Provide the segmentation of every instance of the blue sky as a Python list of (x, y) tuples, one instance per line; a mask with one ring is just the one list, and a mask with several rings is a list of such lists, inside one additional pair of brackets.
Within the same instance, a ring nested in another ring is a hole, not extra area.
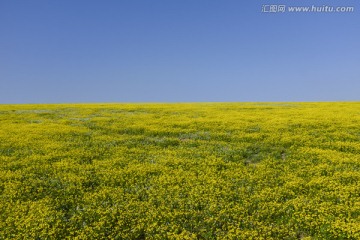
[[(123, 0), (91, 1), (87, 0), (35, 1), (0, 0), (0, 103), (56, 103), (79, 102), (182, 102), (301, 101), (360, 101), (360, 2), (348, 0), (336, 1), (250, 0), (246, 1), (218, 0)], [(291, 6), (352, 6), (356, 9), (351, 13), (261, 13), (262, 4), (280, 4)]]

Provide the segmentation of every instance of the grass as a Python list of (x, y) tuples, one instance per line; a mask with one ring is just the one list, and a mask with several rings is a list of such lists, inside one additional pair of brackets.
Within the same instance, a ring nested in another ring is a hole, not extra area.
[(360, 239), (360, 102), (336, 102), (332, 103), (202, 103), (180, 104), (110, 104), (0, 105), (0, 239), (222, 239)]

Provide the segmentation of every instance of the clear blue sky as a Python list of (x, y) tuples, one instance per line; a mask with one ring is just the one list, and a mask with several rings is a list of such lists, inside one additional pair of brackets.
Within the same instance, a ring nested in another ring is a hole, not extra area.
[[(123, 0), (92, 1), (88, 0), (34, 1), (0, 0), (0, 103), (54, 103), (77, 102), (141, 102), (284, 101), (360, 101), (360, 2), (348, 0), (327, 1), (269, 0)], [(354, 6), (356, 11), (349, 13), (261, 13), (262, 4), (279, 4), (297, 6), (317, 5)]]

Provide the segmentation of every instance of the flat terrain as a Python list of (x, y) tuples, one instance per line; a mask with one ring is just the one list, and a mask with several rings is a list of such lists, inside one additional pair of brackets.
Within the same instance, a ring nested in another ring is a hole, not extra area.
[(222, 239), (360, 239), (360, 103), (205, 103), (183, 104), (73, 104), (51, 105), (0, 105), (0, 239)]

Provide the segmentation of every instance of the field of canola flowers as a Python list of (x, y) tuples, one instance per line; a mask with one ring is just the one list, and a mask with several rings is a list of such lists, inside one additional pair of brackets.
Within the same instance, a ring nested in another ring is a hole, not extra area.
[(360, 102), (338, 103), (204, 103), (182, 104), (69, 104), (47, 105), (0, 105), (0, 239), (360, 239)]

